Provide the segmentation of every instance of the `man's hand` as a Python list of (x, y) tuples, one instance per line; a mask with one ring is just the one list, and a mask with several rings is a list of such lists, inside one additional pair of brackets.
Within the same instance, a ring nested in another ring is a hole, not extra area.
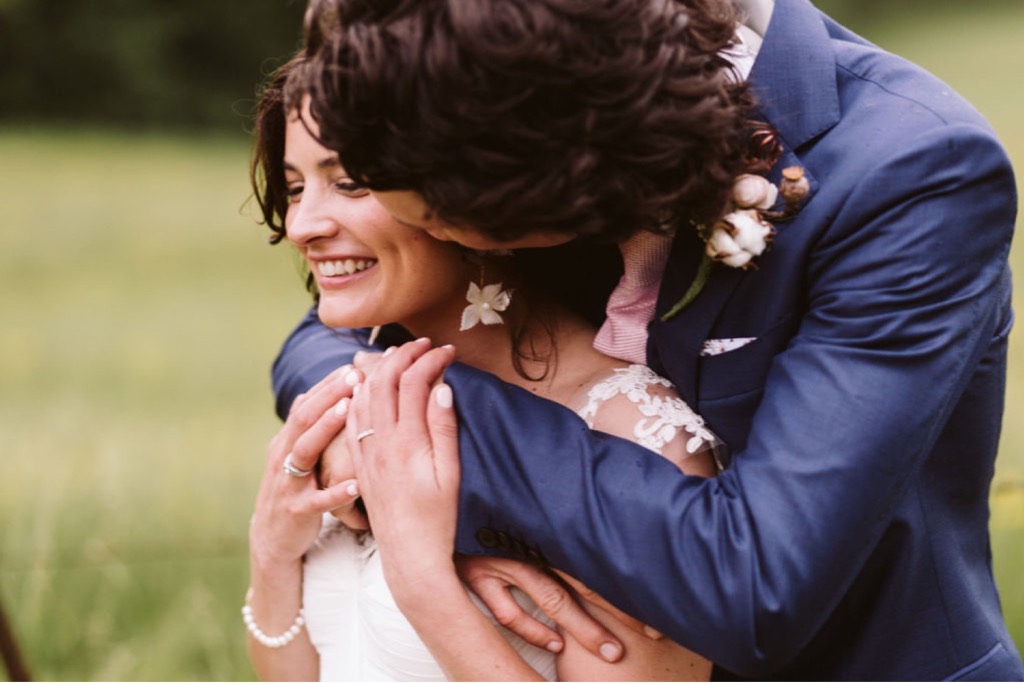
[(558, 579), (539, 567), (508, 559), (460, 555), (456, 557), (456, 564), (462, 579), (491, 611), (498, 622), (531, 644), (555, 652), (560, 652), (564, 647), (564, 640), (559, 633), (526, 613), (509, 592), (510, 587), (516, 587), (531, 598), (558, 626), (592, 653), (609, 662), (619, 661), (624, 656), (624, 649), (620, 641), (581, 607), (571, 590)]
[(573, 577), (557, 569), (551, 570), (560, 577), (574, 592), (577, 598), (582, 599), (604, 610), (613, 616), (624, 625), (633, 630), (646, 636), (652, 640), (659, 640), (665, 637), (661, 633), (617, 608), (594, 591)]

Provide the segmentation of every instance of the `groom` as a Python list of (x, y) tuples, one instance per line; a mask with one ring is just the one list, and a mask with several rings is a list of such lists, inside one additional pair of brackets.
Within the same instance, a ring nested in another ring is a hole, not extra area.
[[(691, 479), (635, 445), (582, 432), (575, 417), (458, 364), (446, 374), (460, 408), (462, 474), (458, 550), (464, 554), (518, 556), (525, 548), (616, 601), (618, 606), (714, 662), (718, 678), (900, 680), (1021, 680), (1024, 668), (1005, 626), (992, 573), (988, 529), (988, 498), (1003, 409), (1011, 288), (1007, 257), (1017, 202), (1009, 161), (989, 127), (969, 105), (924, 71), (867, 43), (800, 0), (746, 0), (736, 48), (722, 55), (756, 100), (755, 118), (769, 124), (782, 154), (765, 175), (780, 183), (782, 168), (800, 168), (810, 188), (794, 215), (776, 223), (774, 241), (752, 268), (704, 267), (705, 244), (685, 221), (665, 243), (620, 233), (621, 224), (597, 230), (623, 245), (625, 282), (648, 279), (653, 286), (632, 294), (617, 289), (601, 341), (608, 352), (629, 358), (638, 353), (667, 378), (731, 449), (731, 465), (716, 479)], [(486, 225), (471, 212), (482, 203), (500, 207), (502, 178), (544, 177), (536, 147), (503, 148), (490, 167), (460, 176), (451, 156), (489, 153), (458, 137), (476, 122), (457, 119), (519, 68), (565, 76), (564, 96), (519, 119), (530, 98), (501, 102), (488, 124), (499, 139), (504, 125), (529, 123), (540, 141), (556, 121), (594, 125), (572, 99), (599, 75), (605, 48), (620, 46), (587, 11), (663, 11), (662, 2), (611, 0), (585, 11), (565, 0), (424, 0), (377, 3), (395, 11), (354, 10), (337, 0), (312, 6), (310, 48), (324, 64), (380, 50), (382, 74), (325, 68), (323, 83), (353, 72), (361, 88), (374, 78), (393, 79), (395, 92), (466, 99), (447, 110), (448, 125), (438, 125), (398, 96), (377, 98), (378, 111), (335, 109), (329, 121), (378, 122), (394, 136), (364, 149), (362, 160), (402, 158), (419, 175), (361, 177), (401, 222), (477, 248), (548, 246), (574, 235), (572, 183), (539, 186), (509, 197), (510, 212), (539, 193), (560, 191), (565, 213), (507, 226), (495, 211)], [(273, 369), (281, 414), (299, 392), (361, 348), (357, 335), (338, 337), (308, 317), (288, 340)], [(431, 38), (457, 46), (452, 64), (409, 57), (397, 47), (415, 42), (417, 21), (446, 13)], [(697, 33), (728, 9), (716, 0), (689, 0), (673, 25)], [(574, 7), (563, 25), (498, 22), (523, 5)], [(362, 27), (345, 35), (380, 42), (345, 50), (318, 33), (333, 11)], [(455, 175), (460, 196), (433, 192), (435, 175)], [(587, 54), (588, 73), (570, 74), (573, 54)], [(585, 153), (598, 166), (612, 147), (591, 146)], [(338, 147), (343, 163), (360, 152)], [(686, 292), (707, 276), (695, 298)], [(492, 47), (496, 63), (478, 57)]]

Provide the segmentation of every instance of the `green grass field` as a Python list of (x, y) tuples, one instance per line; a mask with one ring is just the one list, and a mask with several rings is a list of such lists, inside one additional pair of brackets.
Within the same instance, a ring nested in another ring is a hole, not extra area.
[(20, 132), (0, 136), (7, 223), (0, 258), (3, 288), (0, 339), (0, 426), (5, 450), (0, 469), (0, 587), (9, 615), (23, 639), (34, 675), (44, 679), (251, 679), (238, 613), (247, 578), (246, 529), (266, 443), (276, 429), (269, 389), (269, 360), (307, 302), (286, 247), (269, 248), (262, 228), (245, 212), (247, 151), (244, 137), (231, 141)]
[[(285, 247), (270, 248), (246, 205), (247, 142), (242, 134), (228, 140), (21, 129), (0, 131), (0, 185), (4, 190), (0, 272), (0, 424), (0, 594), (34, 677), (45, 680), (245, 680), (254, 677), (246, 658), (239, 610), (247, 580), (246, 530), (265, 445), (278, 426), (271, 409), (269, 362), (307, 302), (294, 260)], [(939, 16), (909, 28), (896, 22), (873, 39), (930, 67), (964, 93), (991, 119), (1024, 173), (1024, 127), (1018, 123), (1024, 100), (1019, 88), (1007, 87), (1024, 68), (1024, 52), (1015, 49), (1024, 6), (993, 15)], [(1004, 443), (993, 500), (994, 552), (1007, 615), (1018, 643), (1024, 642), (1024, 500), (1024, 343), (1018, 330), (1012, 340), (1011, 379)], [(1017, 273), (1024, 273), (1024, 250), (1018, 242), (1013, 253)]]

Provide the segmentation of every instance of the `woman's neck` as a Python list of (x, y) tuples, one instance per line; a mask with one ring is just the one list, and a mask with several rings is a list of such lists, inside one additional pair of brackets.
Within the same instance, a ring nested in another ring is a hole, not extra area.
[(436, 318), (406, 328), (416, 337), (429, 337), (435, 346), (450, 344), (455, 346), (459, 362), (490, 373), (509, 383), (574, 409), (589, 385), (625, 363), (605, 356), (592, 347), (596, 329), (582, 318), (560, 307), (551, 314), (550, 330), (535, 316), (524, 322), (519, 350), (530, 352), (520, 357), (518, 369), (512, 336), (506, 324), (496, 325), (478, 324), (469, 330), (458, 331), (457, 316), (450, 319)]

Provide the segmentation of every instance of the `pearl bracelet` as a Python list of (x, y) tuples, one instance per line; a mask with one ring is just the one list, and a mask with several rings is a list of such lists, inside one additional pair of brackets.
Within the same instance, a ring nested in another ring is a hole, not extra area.
[(273, 649), (278, 649), (288, 644), (300, 633), (305, 622), (304, 611), (300, 609), (296, 618), (290, 628), (278, 636), (267, 636), (255, 622), (250, 604), (246, 602), (243, 606), (241, 611), (244, 622), (248, 631), (256, 641), (265, 647)]

